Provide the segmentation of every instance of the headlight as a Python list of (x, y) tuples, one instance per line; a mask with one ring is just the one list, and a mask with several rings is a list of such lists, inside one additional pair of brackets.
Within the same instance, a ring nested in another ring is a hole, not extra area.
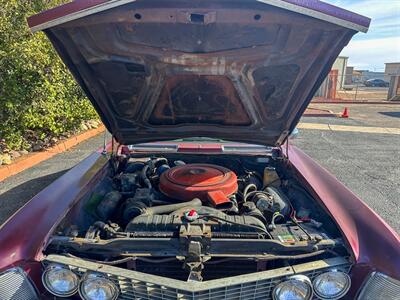
[(303, 275), (293, 275), (286, 281), (280, 283), (274, 288), (273, 293), (273, 300), (286, 300), (288, 299), (293, 300), (308, 300), (312, 298), (313, 292), (311, 283), (309, 278)]
[(119, 292), (117, 286), (111, 281), (102, 275), (95, 273), (87, 273), (81, 282), (79, 289), (79, 293), (82, 298), (86, 300), (114, 300), (118, 298)]
[(76, 293), (78, 286), (79, 280), (78, 276), (69, 269), (65, 267), (58, 265), (53, 264), (46, 268), (42, 276), (42, 281), (47, 290), (54, 295), (60, 297), (69, 297)]
[(334, 270), (332, 271), (326, 272), (319, 275), (314, 279), (313, 284), (315, 294), (320, 298), (324, 300), (333, 300), (338, 299), (345, 295), (350, 288), (351, 282), (349, 275), (345, 273), (338, 271)]

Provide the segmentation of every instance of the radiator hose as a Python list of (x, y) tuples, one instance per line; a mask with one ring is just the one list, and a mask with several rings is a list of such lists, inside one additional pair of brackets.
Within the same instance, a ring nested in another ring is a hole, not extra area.
[(149, 215), (163, 214), (167, 214), (182, 208), (187, 207), (198, 207), (202, 206), (202, 202), (199, 198), (194, 198), (193, 200), (186, 202), (174, 204), (156, 206), (144, 209), (142, 214)]
[(132, 219), (140, 215), (148, 215), (167, 214), (186, 207), (202, 207), (202, 202), (199, 198), (195, 198), (191, 200), (191, 201), (173, 204), (165, 205), (161, 205), (152, 207), (148, 207), (144, 202), (138, 201), (131, 204), (125, 214), (124, 211), (124, 218), (127, 223)]

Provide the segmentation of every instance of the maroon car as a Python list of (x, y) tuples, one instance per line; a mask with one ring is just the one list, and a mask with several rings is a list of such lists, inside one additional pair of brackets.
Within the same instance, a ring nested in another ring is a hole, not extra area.
[(0, 228), (0, 299), (83, 299), (87, 300), (140, 299), (272, 299), (276, 300), (349, 299), (400, 300), (400, 238), (386, 223), (334, 177), (289, 142), (289, 137), (317, 89), (328, 73), (336, 57), (358, 31), (367, 32), (369, 19), (315, 0), (169, 0), (84, 0), (73, 2), (31, 17), (28, 22), (33, 31), (43, 30), (94, 106), (114, 139), (108, 147), (91, 155), (32, 199)]

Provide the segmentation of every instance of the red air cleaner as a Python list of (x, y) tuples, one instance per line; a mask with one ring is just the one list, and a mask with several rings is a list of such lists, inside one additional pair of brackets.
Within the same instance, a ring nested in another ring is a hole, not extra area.
[(214, 207), (227, 209), (231, 207), (232, 204), (228, 197), (236, 192), (238, 188), (237, 183), (237, 177), (235, 173), (228, 169), (220, 166), (207, 164), (189, 164), (187, 165), (177, 166), (165, 172), (161, 175), (159, 187), (162, 192), (170, 198), (186, 201), (194, 198), (198, 198), (205, 202), (210, 202)]

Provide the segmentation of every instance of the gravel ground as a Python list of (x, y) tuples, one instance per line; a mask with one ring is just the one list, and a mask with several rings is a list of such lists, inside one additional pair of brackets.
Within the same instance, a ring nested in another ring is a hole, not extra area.
[[(396, 231), (400, 233), (400, 135), (347, 132), (340, 132), (316, 130), (301, 130), (298, 138), (293, 142), (333, 174), (386, 220)], [(0, 224), (3, 222), (34, 195), (102, 145), (103, 136), (99, 135), (75, 147), (17, 175), (0, 182)], [(366, 105), (350, 105), (350, 119), (306, 117), (301, 122), (362, 126), (373, 126), (400, 127), (400, 105)], [(324, 105), (317, 106), (339, 111), (344, 108), (340, 105)], [(317, 107), (313, 103), (311, 107)]]

